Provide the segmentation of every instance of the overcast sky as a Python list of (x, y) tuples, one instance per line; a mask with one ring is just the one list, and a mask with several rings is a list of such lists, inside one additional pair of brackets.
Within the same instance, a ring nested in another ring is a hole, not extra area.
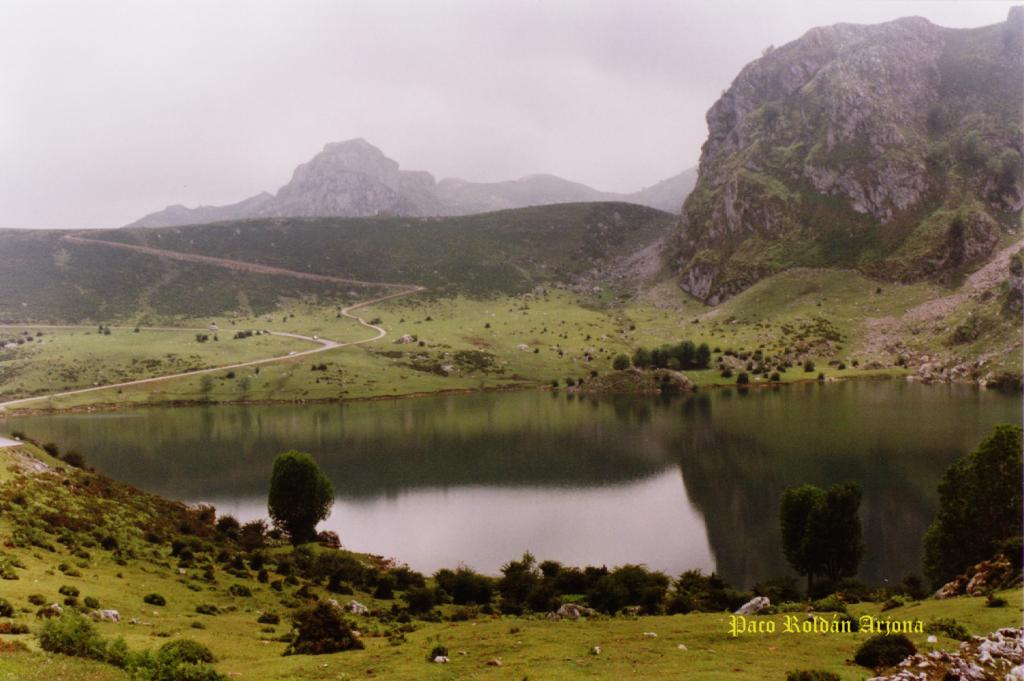
[(482, 181), (509, 179), (536, 172), (553, 173), (606, 190), (633, 191), (695, 165), (706, 131), (704, 113), (745, 63), (758, 57), (765, 46), (792, 41), (813, 26), (840, 22), (873, 23), (917, 13), (942, 26), (979, 26), (1004, 20), (1011, 2), (768, 1), (687, 0), (602, 2), (598, 0), (349, 2), (287, 1), (60, 2), (0, 0), (0, 227), (71, 228), (119, 226), (168, 204), (226, 204), (286, 184), (294, 167), (319, 151), (326, 142), (364, 136), (405, 168)]

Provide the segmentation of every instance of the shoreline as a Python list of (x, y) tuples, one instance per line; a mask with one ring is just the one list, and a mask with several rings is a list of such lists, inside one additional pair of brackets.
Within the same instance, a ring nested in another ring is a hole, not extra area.
[[(185, 408), (207, 406), (259, 406), (324, 405), (360, 402), (391, 401), (483, 393), (516, 392), (534, 389), (545, 392), (561, 392), (582, 398), (603, 398), (621, 396), (654, 397), (662, 393), (583, 393), (575, 388), (561, 387), (555, 388), (541, 382), (524, 382), (480, 388), (453, 388), (397, 394), (386, 394), (357, 397), (342, 397), (278, 399), (202, 400), (170, 400), (158, 402), (102, 402), (63, 408), (28, 408), (9, 410), (0, 410), (0, 422), (10, 419), (39, 416), (53, 416), (69, 414), (102, 413), (112, 413), (151, 408)], [(842, 377), (831, 377), (823, 381), (813, 378), (803, 378), (790, 381), (762, 382), (739, 386), (735, 383), (711, 383), (698, 385), (690, 393), (696, 393), (702, 390), (734, 388), (744, 391), (754, 389), (774, 389), (792, 385), (814, 383), (834, 383), (864, 380), (876, 381), (897, 379), (908, 381), (912, 375), (897, 375), (886, 373), (876, 373)], [(973, 382), (964, 384), (982, 388)]]

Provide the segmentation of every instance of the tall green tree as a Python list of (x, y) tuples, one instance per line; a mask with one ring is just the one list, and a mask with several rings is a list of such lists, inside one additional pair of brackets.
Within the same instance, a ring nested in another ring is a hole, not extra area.
[(811, 485), (788, 489), (783, 494), (780, 505), (780, 527), (782, 535), (784, 555), (798, 574), (806, 575), (808, 594), (812, 592), (815, 577), (823, 576), (833, 581), (856, 574), (864, 551), (859, 511), (862, 495), (859, 486), (850, 483), (833, 486), (826, 491)]
[(285, 531), (295, 546), (316, 539), (316, 525), (329, 516), (334, 496), (334, 487), (310, 454), (293, 450), (280, 454), (274, 461), (268, 498), (268, 512), (275, 525)]
[(851, 482), (832, 486), (824, 493), (822, 502), (810, 518), (805, 541), (815, 547), (813, 553), (817, 559), (819, 572), (833, 582), (842, 578), (855, 576), (862, 558), (864, 550), (859, 512), (862, 496), (861, 488)]
[(939, 485), (939, 510), (924, 539), (925, 548), (924, 571), (936, 587), (954, 578), (968, 567), (994, 556), (1007, 540), (1019, 540), (1022, 533), (1022, 428), (1016, 425), (1001, 425), (971, 453), (954, 462), (946, 471)]
[(798, 574), (807, 576), (807, 588), (810, 593), (815, 575), (818, 571), (818, 560), (814, 552), (814, 546), (809, 544), (806, 540), (811, 517), (815, 511), (822, 503), (824, 495), (821, 489), (812, 485), (805, 485), (788, 489), (783, 493), (780, 505), (780, 522), (784, 556)]

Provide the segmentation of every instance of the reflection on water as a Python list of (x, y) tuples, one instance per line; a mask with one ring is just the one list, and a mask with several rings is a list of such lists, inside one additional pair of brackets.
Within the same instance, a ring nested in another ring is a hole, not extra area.
[(0, 429), (15, 429), (83, 451), (92, 465), (118, 479), (170, 497), (209, 502), (244, 519), (265, 515), (266, 488), (273, 456), (290, 448), (314, 453), (339, 490), (333, 514), (326, 524), (351, 548), (397, 557), (424, 571), (463, 562), (491, 573), (527, 548), (540, 557), (578, 564), (639, 562), (676, 574), (687, 568), (716, 569), (729, 581), (741, 585), (789, 572), (779, 548), (776, 505), (786, 486), (856, 481), (865, 489), (862, 516), (867, 550), (860, 577), (876, 583), (919, 570), (921, 538), (936, 508), (936, 482), (950, 461), (973, 448), (995, 423), (1017, 422), (1021, 399), (963, 387), (913, 385), (898, 381), (798, 385), (776, 390), (715, 390), (673, 399), (639, 398), (582, 399), (533, 392), (470, 395), (338, 405), (227, 407), (149, 410), (120, 414), (31, 417), (4, 422)]

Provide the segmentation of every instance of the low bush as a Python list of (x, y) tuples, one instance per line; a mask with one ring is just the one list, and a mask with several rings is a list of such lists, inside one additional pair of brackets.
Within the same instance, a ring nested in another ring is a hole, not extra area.
[(58, 591), (61, 595), (72, 597), (77, 597), (80, 592), (76, 587), (67, 585), (62, 585)]
[(800, 600), (801, 595), (797, 585), (796, 579), (792, 577), (781, 577), (763, 581), (753, 586), (753, 593), (758, 596), (768, 597), (772, 604), (777, 605), (786, 602), (794, 602)]
[(44, 605), (47, 601), (46, 597), (42, 594), (36, 593), (28, 596), (27, 600), (30, 604), (38, 606)]
[(886, 600), (882, 605), (881, 609), (883, 612), (900, 607), (906, 604), (906, 600), (901, 596), (897, 595), (893, 595)]
[(447, 647), (439, 644), (433, 647), (427, 657), (427, 660), (432, 662), (435, 658), (440, 657), (448, 657), (449, 651)]
[(437, 585), (451, 597), (452, 602), (458, 605), (481, 605), (491, 602), (494, 590), (494, 583), (492, 579), (486, 576), (475, 572), (468, 567), (462, 566), (456, 570), (444, 569), (438, 571), (434, 576)]
[(218, 615), (220, 611), (216, 605), (210, 604), (201, 604), (196, 606), (195, 610), (198, 614), (211, 615)]
[(263, 624), (267, 624), (276, 625), (280, 623), (280, 616), (274, 613), (267, 612), (260, 615), (257, 620), (257, 623)]
[(823, 670), (801, 670), (787, 673), (786, 681), (840, 681), (841, 677), (835, 673)]
[(66, 464), (79, 469), (85, 468), (85, 460), (82, 454), (76, 451), (72, 450), (63, 455), (62, 459)]
[(195, 664), (202, 663), (214, 663), (216, 659), (211, 650), (202, 644), (190, 639), (179, 639), (164, 644), (157, 653), (158, 659), (181, 663)]
[(847, 605), (834, 594), (812, 602), (811, 609), (817, 612), (838, 612), (842, 613), (847, 611)]
[(394, 579), (389, 575), (382, 575), (378, 580), (378, 581), (372, 597), (383, 600), (392, 600), (394, 597)]
[(354, 635), (341, 610), (328, 602), (322, 601), (298, 611), (293, 615), (293, 624), (296, 631), (295, 638), (286, 650), (284, 655), (305, 654), (328, 654), (348, 650), (365, 648), (363, 642)]
[(30, 631), (28, 626), (24, 624), (8, 622), (0, 622), (0, 634), (11, 635), (15, 635), (26, 634)]
[(3, 598), (0, 598), (0, 617), (14, 617), (14, 608), (10, 602)]
[(404, 595), (408, 609), (411, 613), (418, 614), (429, 612), (435, 606), (435, 595), (433, 591), (424, 587), (419, 587), (408, 590)]
[(965, 627), (952, 618), (938, 618), (929, 622), (925, 628), (925, 632), (933, 634), (939, 634), (955, 640), (963, 641), (968, 640), (970, 636)]
[(59, 617), (48, 619), (43, 625), (38, 634), (39, 645), (44, 651), (71, 656), (103, 661), (108, 661), (107, 644), (88, 620), (74, 612), (65, 612)]
[(673, 614), (684, 614), (691, 611), (711, 612), (734, 611), (751, 598), (750, 592), (741, 592), (731, 588), (716, 574), (703, 575), (700, 570), (690, 570), (682, 574), (675, 582), (675, 591), (668, 604), (668, 613)]
[(146, 595), (145, 595), (143, 599), (144, 603), (155, 606), (166, 606), (166, 599), (162, 595), (155, 593), (151, 593)]
[(854, 659), (856, 664), (874, 669), (889, 667), (897, 664), (907, 657), (916, 653), (916, 648), (909, 638), (901, 634), (877, 634), (864, 642), (855, 652)]
[(154, 654), (150, 652), (129, 656), (129, 667), (133, 678), (142, 681), (227, 681), (227, 677), (219, 673), (208, 665), (216, 660), (213, 653), (204, 645), (188, 639), (180, 639), (166, 643)]

